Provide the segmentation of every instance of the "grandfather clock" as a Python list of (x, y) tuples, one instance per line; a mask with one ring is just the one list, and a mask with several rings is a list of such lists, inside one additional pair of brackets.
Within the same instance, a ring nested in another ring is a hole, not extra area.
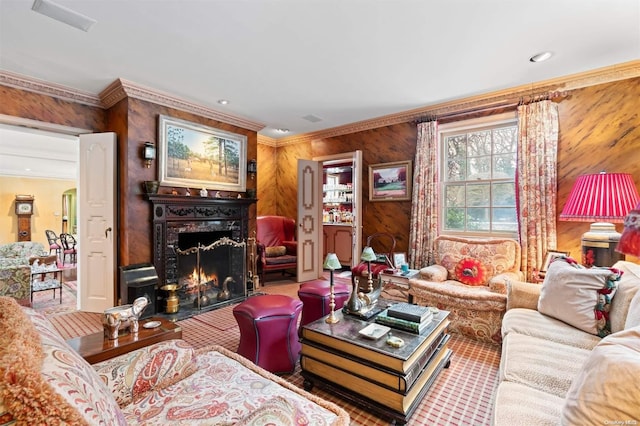
[(18, 218), (18, 241), (31, 241), (31, 217), (33, 213), (33, 205), (34, 197), (29, 195), (16, 195), (15, 204), (15, 211)]

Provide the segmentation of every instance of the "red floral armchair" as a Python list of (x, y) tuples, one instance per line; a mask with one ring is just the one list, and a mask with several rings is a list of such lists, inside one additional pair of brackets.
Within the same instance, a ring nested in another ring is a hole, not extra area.
[(267, 216), (258, 216), (256, 226), (257, 252), (258, 256), (257, 267), (261, 282), (266, 283), (265, 278), (267, 272), (280, 271), (283, 273), (292, 272), (295, 276), (297, 267), (297, 254), (296, 225), (294, 219), (282, 216), (269, 215)]

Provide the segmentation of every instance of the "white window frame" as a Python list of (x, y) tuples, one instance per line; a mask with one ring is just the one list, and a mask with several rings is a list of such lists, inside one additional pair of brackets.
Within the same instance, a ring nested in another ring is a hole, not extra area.
[[(492, 128), (504, 125), (517, 125), (517, 116), (515, 111), (484, 117), (456, 122), (443, 124), (438, 126), (438, 149), (439, 173), (438, 171), (439, 197), (438, 204), (439, 214), (438, 227), (439, 235), (448, 235), (464, 237), (489, 238), (518, 238), (518, 234), (517, 230), (513, 232), (509, 231), (497, 231), (481, 232), (444, 230), (445, 216), (444, 193), (445, 183), (443, 178), (446, 167), (446, 153), (444, 145), (444, 140), (445, 136), (471, 130), (479, 130), (488, 128)], [(514, 189), (518, 190), (517, 185)], [(514, 177), (514, 186), (515, 184), (515, 175)]]

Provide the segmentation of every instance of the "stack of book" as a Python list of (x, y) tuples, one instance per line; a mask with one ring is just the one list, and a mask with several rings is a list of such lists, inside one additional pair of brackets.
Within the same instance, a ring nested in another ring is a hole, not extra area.
[(376, 316), (375, 322), (383, 325), (417, 334), (421, 334), (429, 325), (433, 319), (433, 313), (429, 307), (415, 305), (407, 303), (398, 303), (386, 309)]

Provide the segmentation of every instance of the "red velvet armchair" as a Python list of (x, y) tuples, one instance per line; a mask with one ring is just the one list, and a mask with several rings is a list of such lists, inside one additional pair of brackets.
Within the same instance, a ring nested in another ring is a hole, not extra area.
[(276, 271), (282, 271), (282, 273), (297, 269), (297, 254), (296, 225), (294, 220), (290, 218), (281, 216), (269, 215), (271, 216), (258, 216), (256, 226), (257, 251), (258, 257), (257, 267), (261, 282), (265, 283), (265, 277), (266, 273)]

